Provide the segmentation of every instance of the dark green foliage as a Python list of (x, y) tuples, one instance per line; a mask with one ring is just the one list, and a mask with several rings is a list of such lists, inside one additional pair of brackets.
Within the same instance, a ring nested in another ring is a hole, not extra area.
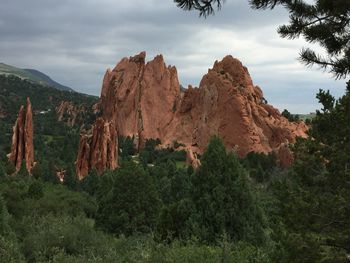
[(5, 202), (2, 196), (0, 194), (0, 235), (4, 235), (9, 231), (9, 227), (8, 222), (9, 216)]
[(68, 167), (71, 169), (67, 170), (66, 170), (63, 184), (67, 186), (69, 189), (74, 190), (79, 190), (80, 184), (79, 186), (79, 181), (77, 177), (73, 168), (74, 167)]
[(316, 96), (316, 97), (323, 106), (322, 111), (325, 113), (329, 113), (334, 107), (335, 100), (333, 96), (332, 97), (329, 91), (327, 91), (319, 90), (319, 92)]
[[(139, 157), (141, 164), (145, 167), (149, 164), (161, 163), (165, 163), (169, 160), (171, 160), (177, 162), (185, 162), (186, 160), (186, 153), (184, 150), (178, 151), (176, 149), (170, 148), (163, 148), (159, 149), (155, 148), (162, 142), (158, 139), (157, 140), (151, 139), (150, 139), (146, 141), (146, 143), (144, 149), (140, 152)], [(176, 146), (178, 147), (181, 145), (177, 143), (176, 142)]]
[[(104, 230), (112, 233), (128, 235), (136, 233), (142, 233), (149, 232), (155, 228), (160, 207), (160, 201), (153, 181), (149, 174), (140, 167), (132, 163), (126, 163), (125, 165), (114, 172), (115, 176), (112, 190), (108, 185), (108, 189), (98, 191), (106, 193), (99, 202), (99, 208), (96, 223)], [(102, 186), (103, 184), (104, 177), (102, 177)]]
[(14, 234), (11, 229), (9, 223), (10, 216), (7, 210), (6, 204), (4, 199), (3, 198), (0, 193), (0, 262), (11, 262), (15, 263), (19, 262), (23, 262), (22, 256), (21, 255), (19, 251), (18, 245), (14, 236)]
[(192, 187), (190, 173), (189, 175), (185, 169), (178, 169), (174, 161), (168, 160), (165, 164), (165, 162), (150, 168), (151, 175), (156, 183), (156, 186), (164, 205), (160, 213), (157, 229), (157, 235), (162, 240), (171, 240), (175, 238), (183, 238), (191, 236), (190, 231), (188, 228), (188, 220), (194, 211), (193, 205), (190, 194)]
[(127, 158), (128, 156), (135, 155), (136, 153), (136, 151), (134, 143), (134, 137), (132, 137), (132, 138), (128, 136), (129, 137), (118, 136), (118, 144), (120, 156), (122, 158)]
[(139, 158), (141, 162), (144, 166), (147, 166), (148, 163), (153, 163), (156, 159), (156, 146), (162, 143), (161, 142), (159, 139), (150, 139), (146, 141), (144, 149), (140, 152), (139, 157)]
[[(197, 227), (202, 224), (201, 215), (198, 211), (193, 193), (196, 187), (193, 183), (194, 169), (178, 168), (176, 161), (184, 158), (181, 151), (178, 158), (177, 153), (169, 149), (161, 150), (155, 149), (156, 141), (149, 144), (147, 150), (152, 151), (155, 157), (154, 165), (145, 167), (126, 161), (128, 157), (122, 162), (122, 167), (115, 171), (107, 172), (100, 177), (94, 170), (81, 182), (75, 181), (72, 188), (68, 176), (64, 186), (58, 183), (53, 171), (52, 163), (45, 160), (34, 169), (33, 176), (3, 178), (0, 182), (0, 190), (7, 204), (8, 216), (7, 225), (12, 236), (0, 240), (0, 247), (6, 247), (7, 254), (2, 256), (7, 261), (20, 262), (24, 258), (26, 262), (136, 262), (211, 262), (224, 261), (269, 262), (269, 254), (265, 250), (249, 243), (238, 243), (234, 244), (226, 239), (221, 242), (222, 236), (216, 233), (206, 241), (211, 246), (203, 245), (202, 241), (191, 241), (194, 236), (201, 237)], [(247, 214), (254, 218), (254, 212), (245, 207), (238, 215), (247, 220)], [(250, 183), (244, 179), (237, 181), (237, 188), (248, 190), (244, 185)], [(251, 228), (243, 228), (247, 235), (257, 234), (256, 240), (260, 238), (258, 232)], [(243, 205), (249, 207), (245, 200), (250, 200), (237, 191)], [(52, 174), (53, 185), (42, 180), (50, 181), (48, 174)], [(113, 234), (129, 237), (114, 239)], [(232, 215), (219, 210), (221, 216)], [(104, 233), (99, 232), (95, 226), (95, 219), (97, 227), (103, 229)], [(155, 236), (136, 236), (140, 234), (150, 234)], [(253, 196), (249, 189), (246, 196)], [(220, 204), (213, 202), (211, 207)], [(223, 209), (230, 208), (228, 203)], [(68, 166), (67, 175), (71, 172)], [(210, 195), (212, 189), (207, 189)]]
[(179, 7), (187, 11), (194, 10), (195, 10), (199, 11), (199, 15), (205, 17), (209, 15), (214, 13), (214, 7), (215, 7), (220, 10), (223, 1), (225, 0), (174, 0), (174, 1), (177, 5)]
[(314, 51), (308, 48), (304, 48), (300, 54), (300, 60), (307, 65), (317, 65), (323, 68), (330, 68), (330, 71), (337, 77), (346, 77), (350, 72), (350, 48), (349, 44), (350, 38), (349, 30), (350, 26), (350, 5), (348, 0), (319, 0), (311, 2), (303, 0), (250, 0), (252, 7), (258, 9), (273, 8), (277, 5), (282, 5), (290, 12), (290, 21), (288, 25), (284, 25), (279, 27), (278, 31), (281, 36), (285, 38), (295, 39), (301, 36), (310, 43), (318, 43), (324, 49), (326, 56), (319, 55)]
[[(329, 93), (320, 92), (318, 96), (324, 107), (323, 112), (317, 112), (317, 116), (313, 120), (313, 125), (310, 131), (311, 139), (300, 139), (297, 143), (294, 150), (296, 159), (291, 175), (288, 179), (275, 184), (274, 190), (279, 201), (280, 215), (287, 231), (283, 237), (286, 249), (285, 257), (290, 259), (298, 255), (298, 262), (345, 262), (350, 250), (350, 227), (350, 209), (348, 205), (350, 201), (350, 174), (348, 169), (350, 145), (348, 138), (350, 133), (350, 87), (349, 82), (347, 93), (335, 103)], [(309, 259), (304, 261), (300, 258)]]
[(13, 263), (18, 263), (25, 262), (19, 248), (17, 243), (16, 242), (13, 238), (6, 237), (2, 235), (0, 235), (0, 262)]
[(5, 177), (6, 175), (5, 167), (4, 166), (0, 160), (0, 179)]
[(26, 168), (26, 166), (25, 161), (22, 161), (22, 164), (20, 169), (17, 175), (17, 176), (22, 177), (29, 176), (29, 174)]
[(298, 114), (292, 114), (286, 109), (284, 109), (281, 114), (291, 122), (298, 122), (300, 119)]
[(63, 215), (58, 218), (52, 215), (48, 215), (40, 218), (26, 219), (21, 223), (26, 225), (29, 230), (26, 234), (23, 240), (23, 253), (28, 262), (47, 262), (52, 261), (56, 258), (72, 258), (81, 259), (78, 261), (83, 262), (83, 257), (87, 261), (95, 258), (94, 262), (105, 262), (105, 260), (112, 262), (113, 258), (116, 258), (115, 252), (113, 248), (113, 239), (95, 230), (93, 226), (93, 221), (82, 216), (74, 217), (67, 215)]
[(247, 177), (247, 173), (241, 165), (238, 159), (233, 153), (227, 154), (221, 141), (217, 138), (213, 138), (210, 142), (207, 150), (204, 154), (201, 160), (202, 164), (198, 170), (192, 177), (192, 187), (191, 196), (197, 213), (191, 217), (191, 223), (195, 234), (203, 240), (212, 242), (219, 238), (221, 235), (226, 234), (234, 240), (245, 240), (257, 244), (262, 244), (265, 238), (264, 231), (264, 216), (260, 206), (251, 189)]
[(85, 191), (91, 195), (91, 196), (95, 196), (97, 193), (100, 182), (100, 176), (98, 175), (96, 170), (92, 170), (80, 183), (81, 189)]
[(249, 175), (253, 178), (258, 182), (261, 183), (269, 181), (270, 178), (277, 166), (276, 161), (276, 156), (272, 153), (271, 153), (267, 155), (263, 153), (249, 152), (242, 160), (241, 158), (241, 162), (245, 168), (249, 171)]
[(42, 198), (44, 194), (43, 193), (43, 187), (41, 182), (37, 180), (34, 180), (29, 187), (27, 194), (28, 197), (34, 199), (38, 199)]

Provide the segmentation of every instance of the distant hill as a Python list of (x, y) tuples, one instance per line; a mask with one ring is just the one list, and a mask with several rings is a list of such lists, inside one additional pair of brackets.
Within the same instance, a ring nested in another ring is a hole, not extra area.
[(33, 69), (22, 69), (9, 65), (2, 63), (0, 63), (0, 75), (14, 75), (22, 79), (25, 79), (45, 86), (49, 86), (55, 88), (59, 90), (62, 90), (74, 92), (72, 88), (65, 86), (51, 79), (50, 77), (43, 73), (37, 70)]
[(74, 91), (72, 88), (65, 86), (51, 79), (50, 77), (43, 73), (37, 70), (33, 69), (23, 69), (28, 72), (29, 72), (34, 75), (41, 79), (45, 82), (49, 84), (48, 85), (60, 90)]

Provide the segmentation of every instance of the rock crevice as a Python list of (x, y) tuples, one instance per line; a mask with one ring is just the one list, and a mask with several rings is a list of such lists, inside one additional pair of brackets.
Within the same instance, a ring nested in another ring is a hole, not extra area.
[(112, 121), (107, 121), (102, 118), (98, 118), (92, 128), (91, 133), (92, 134), (84, 133), (81, 135), (77, 159), (76, 164), (76, 172), (79, 179), (83, 179), (90, 171), (94, 169), (100, 174), (106, 170), (115, 170), (118, 166), (118, 152), (117, 133), (115, 125)]

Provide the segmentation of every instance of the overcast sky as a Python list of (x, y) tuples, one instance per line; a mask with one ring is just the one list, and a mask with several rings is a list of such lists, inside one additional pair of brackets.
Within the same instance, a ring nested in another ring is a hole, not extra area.
[(49, 75), (55, 80), (80, 92), (96, 95), (100, 94), (102, 79), (105, 69), (114, 67), (117, 62), (124, 57), (131, 56), (145, 50), (149, 61), (157, 54), (163, 54), (167, 64), (175, 65), (182, 85), (186, 87), (189, 83), (197, 87), (201, 78), (213, 64), (215, 60), (221, 59), (228, 54), (240, 59), (248, 68), (255, 84), (261, 87), (268, 102), (281, 110), (285, 108), (294, 113), (307, 113), (319, 108), (315, 95), (319, 88), (330, 89), (335, 96), (343, 95), (345, 88), (345, 80), (335, 81), (332, 76), (316, 68), (308, 69), (299, 63), (297, 59), (300, 48), (309, 45), (301, 40), (291, 40), (281, 39), (276, 32), (277, 26), (288, 21), (288, 13), (282, 9), (263, 11), (250, 10), (247, 0), (227, 0), (221, 11), (206, 19), (198, 17), (198, 13), (181, 11), (171, 0), (18, 0), (1, 0), (0, 15), (0, 62), (23, 68), (32, 68), (37, 69)]

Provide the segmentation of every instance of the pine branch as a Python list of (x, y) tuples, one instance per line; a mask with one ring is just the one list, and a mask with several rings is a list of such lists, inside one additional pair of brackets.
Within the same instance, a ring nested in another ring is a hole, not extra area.
[(195, 10), (199, 11), (199, 16), (202, 16), (206, 18), (208, 15), (212, 15), (216, 12), (215, 11), (214, 7), (216, 6), (216, 10), (220, 10), (225, 0), (174, 0), (178, 7), (184, 10), (188, 11)]

